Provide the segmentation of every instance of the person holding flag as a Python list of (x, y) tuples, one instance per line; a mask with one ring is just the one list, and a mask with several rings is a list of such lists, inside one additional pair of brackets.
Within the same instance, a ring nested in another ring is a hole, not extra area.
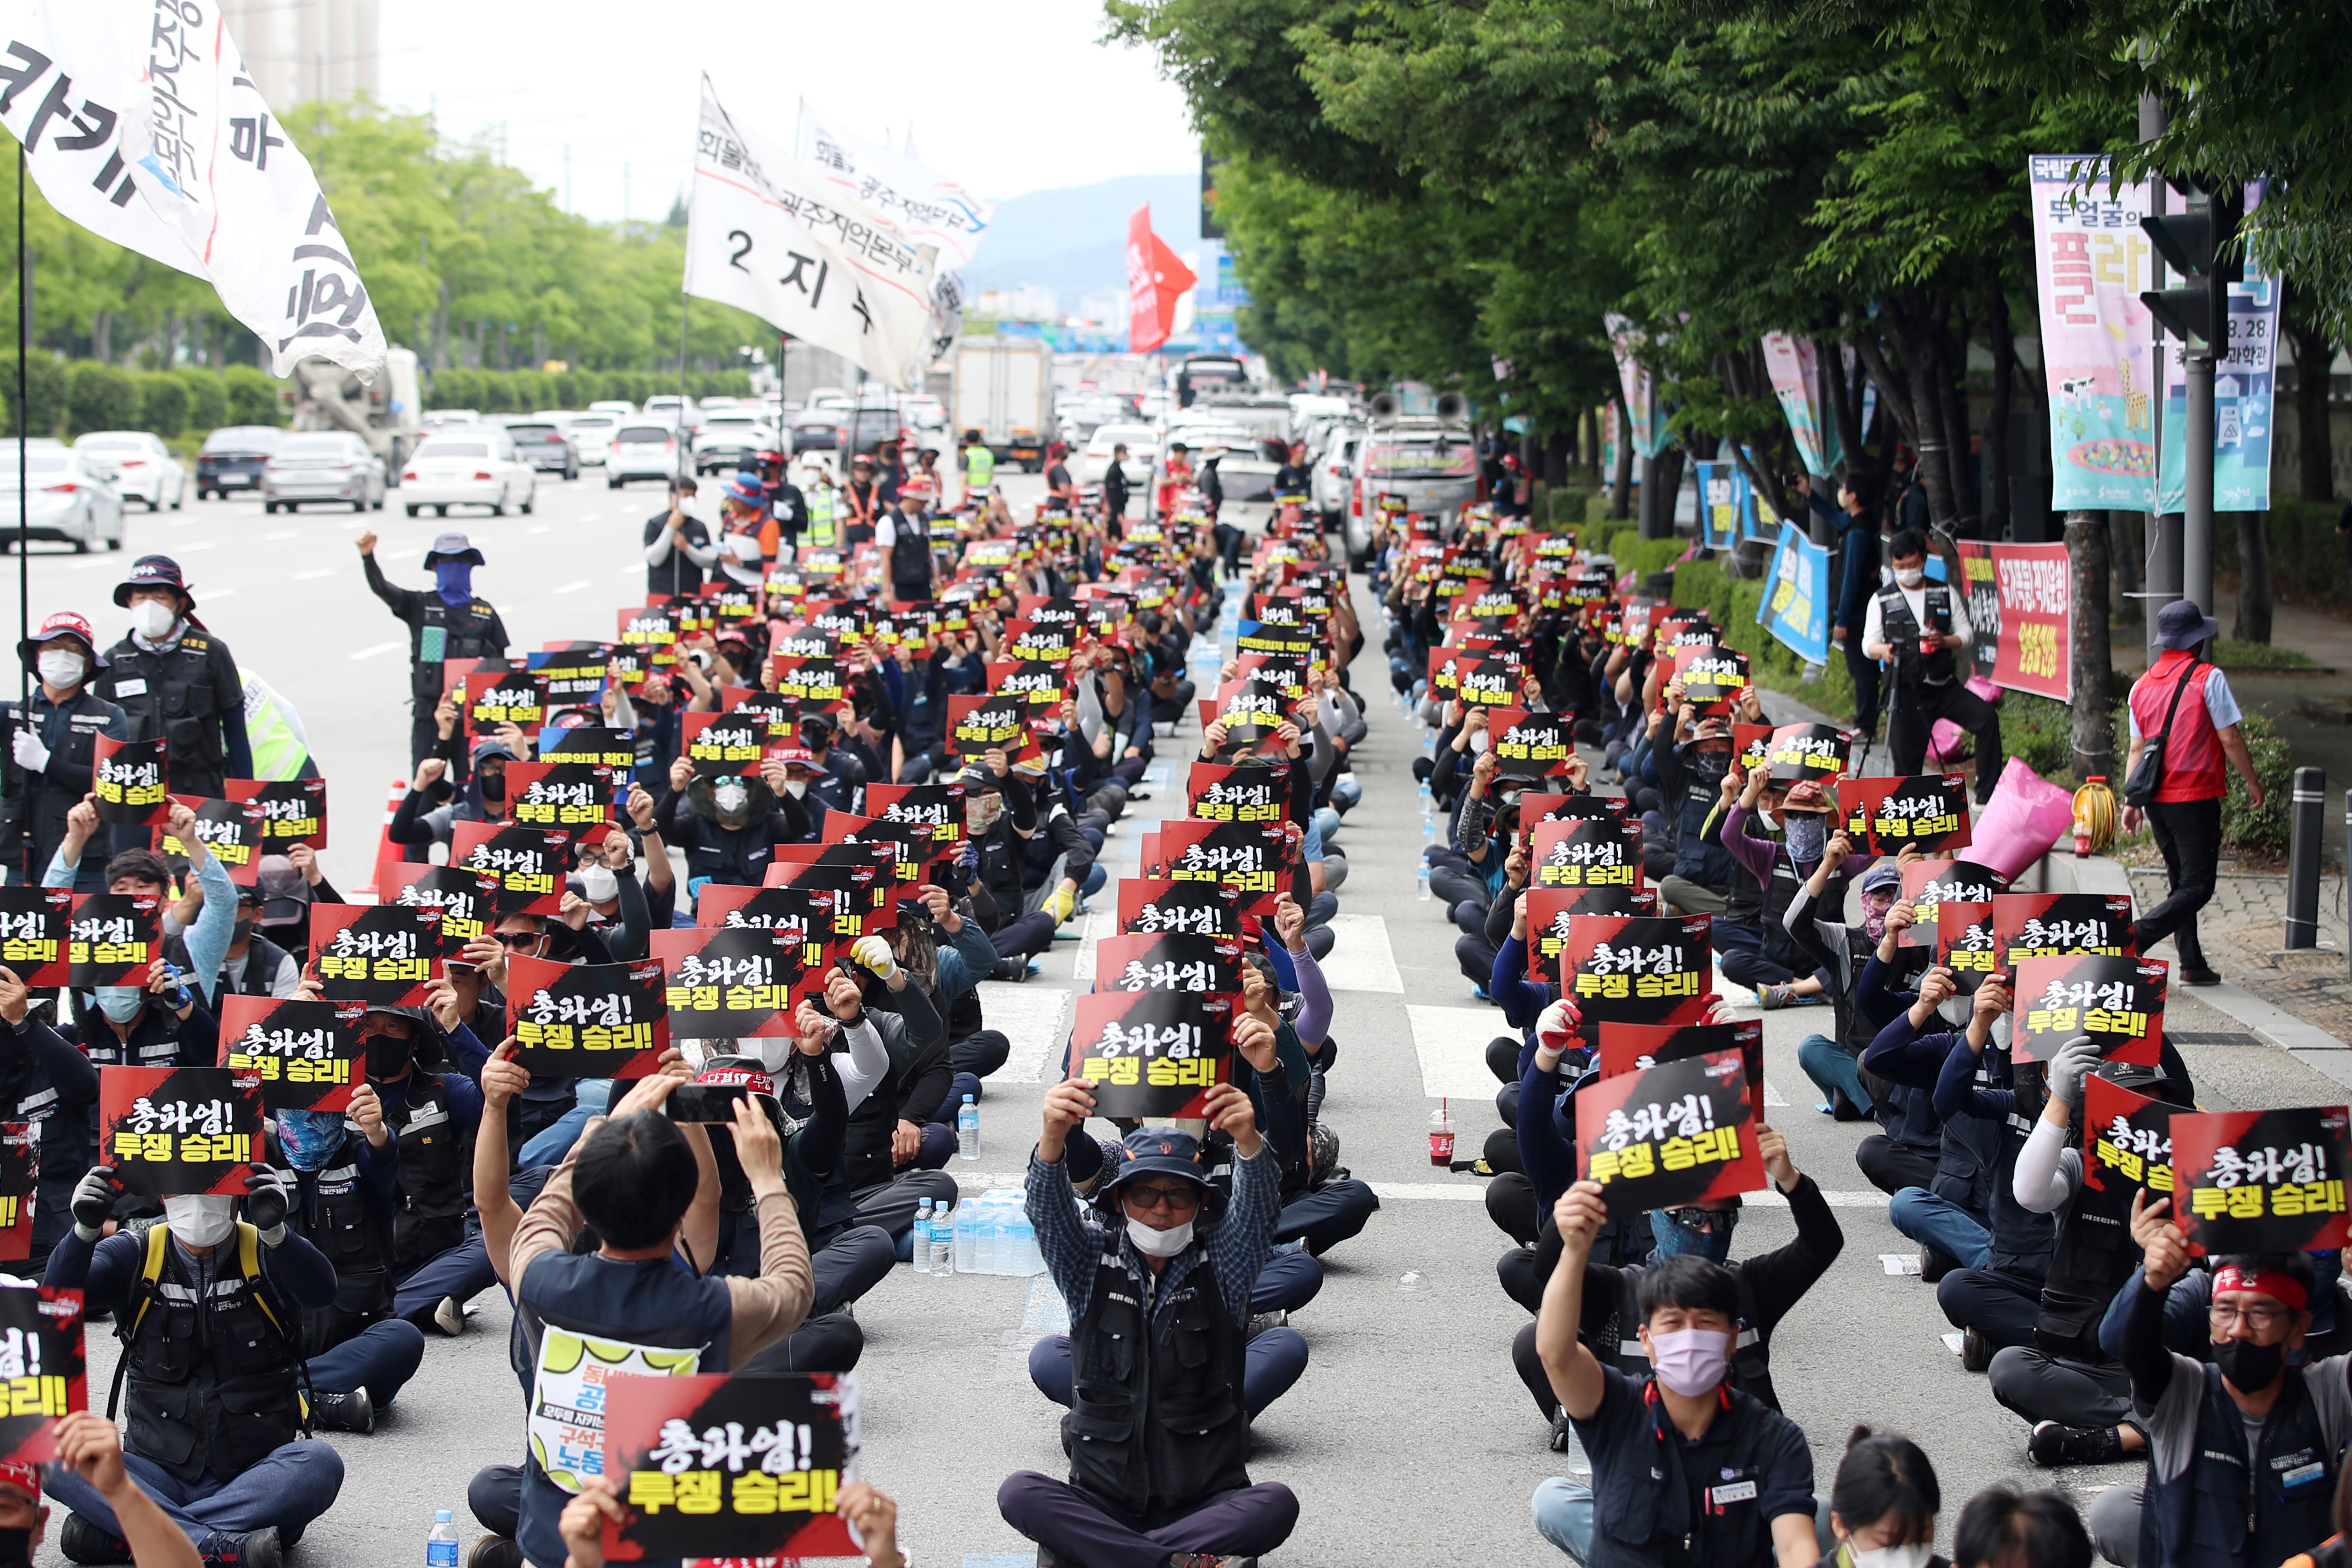
[[(54, 613), (19, 644), (20, 662), (39, 676), (26, 708), (10, 713), (13, 759), (0, 799), (0, 843), (5, 843), (16, 886), (35, 882), (67, 834), (67, 815), (93, 787), (95, 738), (101, 736), (117, 742), (130, 739), (130, 721), (122, 708), (96, 695), (89, 683), (105, 667), (88, 620), (72, 611)], [(76, 889), (82, 892), (103, 891), (102, 861), (93, 858), (81, 868)]]

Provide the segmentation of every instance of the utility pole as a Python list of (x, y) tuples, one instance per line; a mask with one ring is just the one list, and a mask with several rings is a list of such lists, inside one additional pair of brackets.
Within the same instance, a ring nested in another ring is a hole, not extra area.
[(2209, 614), (2212, 604), (2212, 538), (2214, 524), (2214, 390), (2217, 363), (2228, 342), (2230, 285), (2242, 279), (2242, 264), (2231, 255), (2243, 211), (2243, 187), (2224, 183), (2211, 189), (2202, 181), (2191, 186), (2181, 215), (2143, 217), (2141, 225), (2168, 265), (2189, 280), (2189, 287), (2143, 292), (2142, 299), (2160, 326), (2183, 341), (2187, 378), (2181, 594)]

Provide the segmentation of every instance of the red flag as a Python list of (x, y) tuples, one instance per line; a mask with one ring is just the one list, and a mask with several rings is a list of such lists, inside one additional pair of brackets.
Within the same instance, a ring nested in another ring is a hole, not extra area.
[(1130, 353), (1148, 353), (1161, 347), (1171, 334), (1177, 300), (1196, 283), (1194, 275), (1152, 230), (1148, 203), (1130, 216), (1127, 254), (1128, 276), (1130, 293)]

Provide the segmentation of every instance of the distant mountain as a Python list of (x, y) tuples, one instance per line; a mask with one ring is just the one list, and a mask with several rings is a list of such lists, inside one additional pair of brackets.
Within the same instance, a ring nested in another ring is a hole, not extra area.
[(1075, 310), (1083, 296), (1098, 289), (1125, 290), (1125, 240), (1129, 218), (1136, 207), (1150, 203), (1155, 230), (1178, 253), (1199, 249), (1199, 174), (1192, 173), (1126, 176), (1089, 185), (1036, 192), (1003, 202), (965, 277), (967, 299), (987, 289), (1014, 289), (1025, 284), (1056, 290), (1062, 310)]

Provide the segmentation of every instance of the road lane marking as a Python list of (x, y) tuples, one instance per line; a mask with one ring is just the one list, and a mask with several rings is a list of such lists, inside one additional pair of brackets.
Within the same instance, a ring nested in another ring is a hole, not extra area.
[(330, 577), (337, 574), (333, 569), (318, 569), (294, 574), (292, 581), (308, 581)]
[(550, 591), (554, 595), (567, 595), (583, 590), (590, 586), (589, 582), (583, 580), (557, 586)]
[(1501, 1085), (1485, 1063), (1486, 1043), (1500, 1032), (1501, 1016), (1493, 1009), (1408, 1005), (1406, 1009), (1422, 1074), (1423, 1095), (1428, 1098), (1461, 1098), (1471, 1101), (1490, 1100)]
[(1328, 988), (1336, 991), (1360, 991), (1402, 994), (1404, 988), (1384, 919), (1377, 915), (1336, 913), (1328, 922), (1336, 939), (1333, 950), (1318, 965)]
[(352, 651), (348, 657), (352, 660), (361, 660), (400, 649), (406, 646), (405, 640), (396, 640), (373, 645)]

